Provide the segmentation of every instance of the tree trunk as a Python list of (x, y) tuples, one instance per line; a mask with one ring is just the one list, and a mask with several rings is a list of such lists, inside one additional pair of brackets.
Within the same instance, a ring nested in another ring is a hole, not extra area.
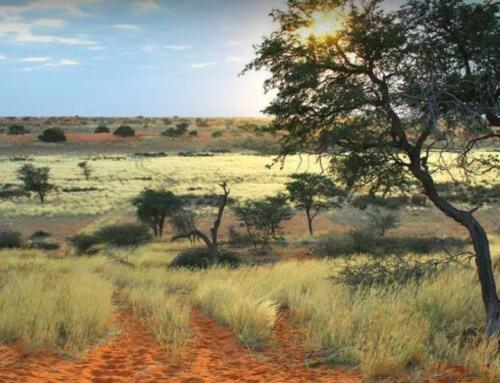
[(446, 215), (454, 220), (468, 230), (474, 248), (476, 269), (481, 287), (482, 297), (484, 307), (487, 317), (487, 324), (486, 337), (489, 338), (493, 335), (500, 333), (500, 307), (492, 265), (489, 243), (487, 235), (484, 229), (471, 212), (458, 209), (442, 197), (438, 193), (431, 175), (425, 170), (421, 168), (419, 162), (416, 166), (414, 163), (411, 169), (416, 178), (420, 181), (424, 189), (424, 192), (435, 206)]
[(38, 193), (39, 195), (39, 199), (40, 197), (41, 204), (44, 204), (44, 193), (40, 192)]
[(310, 210), (306, 210), (306, 214), (308, 223), (309, 234), (312, 236), (314, 234), (313, 229), (313, 219), (311, 215)]

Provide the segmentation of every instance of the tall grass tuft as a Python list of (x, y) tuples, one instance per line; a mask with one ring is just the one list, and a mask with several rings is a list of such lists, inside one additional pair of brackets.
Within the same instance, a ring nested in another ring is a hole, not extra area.
[(107, 333), (110, 317), (113, 311), (112, 296), (113, 291), (111, 284), (100, 277), (91, 273), (59, 272), (53, 269), (38, 269), (35, 273), (13, 272), (2, 274), (2, 282), (0, 288), (0, 343), (6, 343), (17, 342), (21, 343), (24, 349), (29, 351), (41, 348), (61, 349), (69, 353), (76, 353), (83, 350), (98, 339)]

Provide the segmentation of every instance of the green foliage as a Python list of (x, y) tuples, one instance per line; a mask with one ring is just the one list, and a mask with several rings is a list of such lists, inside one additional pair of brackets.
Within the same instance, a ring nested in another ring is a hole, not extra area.
[(196, 130), (192, 130), (189, 132), (189, 136), (193, 137), (197, 137), (198, 135), (198, 131)]
[(316, 255), (332, 258), (350, 256), (358, 254), (369, 254), (376, 257), (384, 257), (390, 255), (404, 255), (408, 253), (421, 254), (430, 254), (440, 252), (445, 249), (454, 250), (460, 250), (468, 245), (468, 241), (453, 237), (442, 238), (436, 237), (381, 237), (375, 234), (372, 230), (358, 229), (345, 234), (330, 234), (322, 236), (315, 241), (314, 247), (314, 251)]
[(172, 268), (187, 268), (192, 270), (205, 269), (216, 266), (238, 267), (242, 260), (234, 254), (223, 249), (219, 250), (219, 255), (216, 256), (206, 248), (195, 248), (185, 250), (178, 254), (171, 263), (169, 267)]
[(63, 130), (59, 128), (47, 128), (49, 129), (45, 129), (41, 135), (39, 135), (38, 139), (43, 142), (52, 143), (66, 142), (67, 140)]
[(200, 128), (204, 127), (208, 127), (209, 125), (207, 120), (206, 119), (198, 118), (196, 120), (196, 126), (200, 127)]
[(242, 222), (246, 229), (248, 234), (254, 239), (255, 243), (267, 244), (270, 239), (277, 239), (281, 238), (281, 226), (284, 221), (292, 219), (293, 211), (289, 205), (287, 196), (283, 194), (278, 195), (256, 200), (247, 200), (242, 203), (239, 203), (233, 206), (233, 210), (237, 218)]
[(180, 210), (183, 205), (182, 200), (169, 191), (161, 190), (156, 190), (146, 189), (132, 200), (132, 204), (136, 209), (137, 216), (140, 221), (148, 225), (153, 229), (155, 236), (160, 237), (163, 235), (165, 219), (171, 216)]
[(117, 224), (105, 226), (97, 230), (94, 235), (98, 243), (100, 243), (118, 247), (135, 247), (148, 242), (151, 241), (152, 237), (147, 226), (135, 223), (126, 223), (122, 224)]
[(9, 229), (0, 229), (0, 249), (11, 248), (18, 248), (22, 246), (22, 237), (20, 232)]
[(69, 238), (68, 237), (68, 241), (73, 247), (76, 251), (78, 255), (89, 255), (95, 253), (95, 246), (99, 245), (100, 240), (94, 235), (84, 234), (78, 234)]
[(45, 197), (47, 193), (54, 189), (55, 186), (50, 182), (50, 169), (46, 167), (37, 168), (31, 164), (24, 164), (18, 171), (18, 179), (23, 183), (23, 187), (25, 191), (30, 192), (28, 191), (36, 192), (39, 196), (41, 202), (43, 205)]
[(181, 137), (187, 133), (189, 127), (189, 123), (187, 122), (182, 122), (177, 124), (175, 128), (172, 127), (167, 129), (161, 133), (161, 135), (166, 137), (175, 138)]
[(7, 134), (10, 135), (21, 135), (28, 134), (30, 131), (25, 128), (24, 125), (17, 124), (13, 124), (7, 127)]
[(213, 131), (211, 135), (213, 139), (214, 138), (218, 138), (223, 137), (224, 134), (223, 131), (219, 130), (215, 130), (217, 131)]
[(387, 231), (396, 228), (399, 223), (399, 219), (397, 215), (393, 213), (385, 213), (379, 210), (377, 210), (368, 213), (370, 221), (369, 227), (373, 230), (381, 237), (385, 235)]
[(304, 210), (308, 218), (309, 230), (310, 234), (314, 234), (312, 224), (314, 219), (320, 212), (332, 207), (338, 207), (341, 199), (347, 194), (344, 191), (336, 187), (333, 181), (324, 175), (311, 173), (304, 173), (300, 174), (292, 174), (291, 181), (287, 183), (286, 187), (289, 194), (291, 202), (299, 209)]
[(113, 133), (113, 135), (123, 137), (134, 137), (135, 135), (135, 130), (129, 126), (125, 125), (118, 127)]
[(95, 130), (94, 132), (95, 134), (110, 133), (110, 129), (107, 126), (103, 125), (99, 125)]
[(410, 202), (409, 198), (405, 196), (394, 196), (384, 197), (372, 194), (368, 194), (366, 195), (360, 195), (353, 198), (351, 202), (351, 205), (361, 210), (366, 210), (369, 206), (386, 208), (387, 209), (396, 210), (404, 206), (408, 206)]

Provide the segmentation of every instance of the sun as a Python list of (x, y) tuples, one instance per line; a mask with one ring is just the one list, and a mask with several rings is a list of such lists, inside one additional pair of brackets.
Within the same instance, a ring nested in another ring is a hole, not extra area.
[(325, 12), (316, 11), (311, 16), (311, 23), (306, 27), (301, 28), (298, 32), (301, 37), (306, 38), (314, 37), (319, 38), (323, 38), (335, 35), (341, 28), (343, 23), (342, 17), (340, 13), (335, 11)]

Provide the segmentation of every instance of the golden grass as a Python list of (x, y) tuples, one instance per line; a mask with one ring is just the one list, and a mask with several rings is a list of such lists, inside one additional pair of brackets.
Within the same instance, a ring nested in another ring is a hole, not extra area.
[[(113, 310), (111, 298), (113, 292), (111, 284), (95, 273), (72, 270), (53, 264), (48, 260), (41, 259), (18, 264), (16, 269), (2, 268), (0, 287), (0, 343), (19, 343), (27, 350), (43, 348), (61, 349), (69, 353), (78, 353), (106, 334), (109, 328), (109, 320)], [(11, 260), (11, 266), (15, 261)]]
[(185, 347), (191, 337), (191, 333), (189, 325), (190, 313), (190, 308), (186, 305), (181, 304), (178, 298), (164, 293), (156, 288), (141, 287), (123, 291), (124, 296), (134, 311), (145, 323), (152, 331), (161, 344), (171, 350), (178, 351)]

